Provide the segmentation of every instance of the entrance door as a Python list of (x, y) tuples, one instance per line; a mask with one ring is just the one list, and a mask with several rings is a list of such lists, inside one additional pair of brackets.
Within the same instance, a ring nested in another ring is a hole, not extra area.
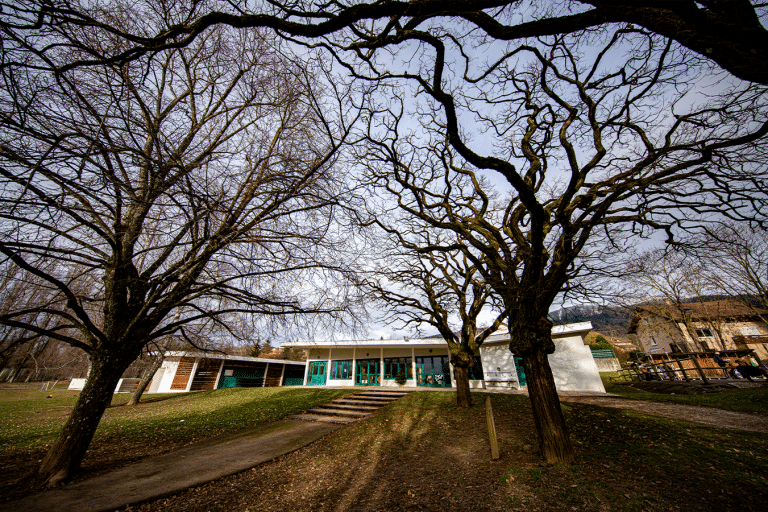
[(429, 356), (425, 357), (416, 357), (416, 368), (417, 374), (416, 376), (417, 386), (442, 387), (451, 387), (449, 357), (447, 356)]
[(326, 361), (313, 361), (309, 363), (307, 383), (309, 385), (325, 385), (326, 381)]
[(515, 367), (518, 377), (518, 382), (520, 386), (527, 386), (527, 381), (523, 364), (522, 358), (515, 356), (514, 359)]
[(365, 386), (376, 385), (380, 384), (380, 359), (361, 359), (355, 361), (355, 385)]

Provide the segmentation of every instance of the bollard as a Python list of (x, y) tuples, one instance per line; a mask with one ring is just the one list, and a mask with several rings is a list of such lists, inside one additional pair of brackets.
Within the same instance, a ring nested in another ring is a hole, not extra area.
[(486, 410), (488, 430), (489, 434), (489, 438), (491, 449), (492, 460), (497, 460), (500, 458), (499, 449), (495, 426), (492, 409), (490, 395), (486, 400)]

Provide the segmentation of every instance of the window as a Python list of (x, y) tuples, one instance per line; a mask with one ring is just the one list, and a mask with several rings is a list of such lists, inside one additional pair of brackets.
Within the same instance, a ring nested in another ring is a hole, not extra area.
[(394, 379), (397, 374), (401, 371), (406, 375), (406, 378), (413, 378), (412, 362), (412, 358), (384, 358), (384, 366), (385, 372), (384, 378), (389, 379)]
[(655, 346), (658, 345), (658, 344), (654, 337), (652, 336), (650, 337), (651, 345), (651, 346)]
[(702, 338), (710, 338), (714, 337), (711, 329), (707, 328), (703, 328), (699, 329), (695, 329), (697, 337)]
[(740, 332), (743, 336), (759, 336), (762, 334), (757, 326), (742, 326), (738, 328)]
[(332, 360), (331, 374), (330, 379), (352, 379), (351, 367), (352, 369), (352, 360)]

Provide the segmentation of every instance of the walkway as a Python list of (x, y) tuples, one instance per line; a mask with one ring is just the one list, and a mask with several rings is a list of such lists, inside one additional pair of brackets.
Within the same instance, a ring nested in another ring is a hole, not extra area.
[(689, 421), (715, 427), (755, 432), (768, 433), (768, 416), (756, 414), (731, 411), (709, 407), (626, 399), (614, 395), (592, 396), (564, 396), (561, 393), (560, 398), (562, 402), (575, 402), (614, 408), (637, 411), (646, 414), (657, 415), (669, 418)]
[[(90, 479), (53, 489), (19, 500), (0, 504), (0, 512), (95, 512), (120, 509), (128, 505), (162, 497), (233, 474), (241, 472), (311, 444), (329, 433), (342, 427), (343, 423), (325, 421), (313, 414), (310, 421), (287, 419), (256, 427), (231, 435), (218, 436), (160, 456), (149, 458)], [(393, 401), (406, 393), (380, 393), (388, 398), (381, 398), (375, 409)], [(375, 408), (368, 408), (367, 412), (357, 415), (356, 420), (369, 415)], [(373, 393), (367, 390), (364, 394), (371, 400)]]

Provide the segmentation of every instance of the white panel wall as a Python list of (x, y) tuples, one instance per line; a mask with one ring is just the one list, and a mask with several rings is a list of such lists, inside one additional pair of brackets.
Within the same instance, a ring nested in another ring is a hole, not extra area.
[(519, 387), (517, 374), (515, 368), (513, 355), (510, 351), (507, 342), (502, 344), (484, 345), (480, 346), (480, 353), (485, 380), (486, 388), (501, 387)]
[(162, 384), (163, 378), (166, 372), (162, 365), (156, 372), (148, 389), (147, 392), (152, 393), (157, 393), (160, 388)]
[(179, 364), (179, 360), (171, 361), (166, 359), (163, 363), (158, 373), (162, 370), (161, 379), (157, 388), (157, 392), (162, 393), (166, 393), (171, 392), (171, 386), (177, 369)]
[(581, 336), (573, 336), (554, 340), (555, 346), (555, 352), (549, 355), (549, 361), (554, 377), (557, 391), (587, 391), (606, 392), (601, 380), (598, 369), (589, 347), (585, 345)]

